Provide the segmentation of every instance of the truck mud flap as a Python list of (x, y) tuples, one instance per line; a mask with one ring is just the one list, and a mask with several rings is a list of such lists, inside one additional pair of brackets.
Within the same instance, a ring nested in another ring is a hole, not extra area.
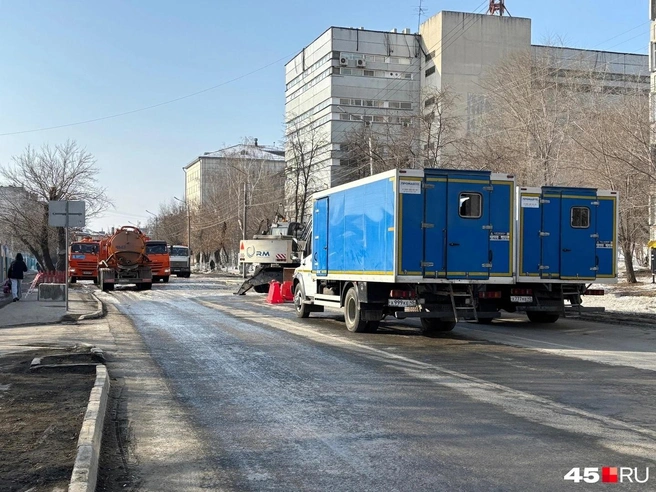
[(252, 276), (245, 280), (238, 290), (234, 295), (243, 295), (252, 288), (269, 284), (273, 280), (280, 282), (283, 282), (283, 269), (279, 267), (263, 266), (257, 267)]

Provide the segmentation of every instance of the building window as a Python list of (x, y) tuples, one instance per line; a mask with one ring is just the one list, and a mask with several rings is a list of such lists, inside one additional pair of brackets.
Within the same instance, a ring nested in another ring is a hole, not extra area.
[(401, 102), (400, 105), (400, 109), (408, 109), (408, 110), (412, 109), (412, 104), (410, 103), (405, 102)]
[(590, 224), (590, 209), (587, 207), (571, 207), (571, 228), (578, 228), (582, 229), (589, 228)]
[(427, 77), (435, 73), (435, 68), (434, 66), (429, 68), (425, 71), (425, 77)]
[(482, 217), (482, 196), (480, 193), (468, 192), (459, 193), (459, 216), (465, 218), (471, 218), (476, 219)]
[(350, 75), (352, 74), (352, 70), (349, 68), (341, 68), (340, 73), (343, 75)]
[(364, 76), (373, 77), (375, 76), (375, 71), (371, 70), (364, 70)]
[(425, 61), (428, 62), (432, 59), (435, 54), (435, 51), (431, 51), (431, 52), (425, 55)]

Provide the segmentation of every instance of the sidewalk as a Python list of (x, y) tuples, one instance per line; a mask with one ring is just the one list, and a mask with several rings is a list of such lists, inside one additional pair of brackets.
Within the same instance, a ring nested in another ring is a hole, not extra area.
[(96, 286), (77, 285), (69, 289), (69, 309), (66, 313), (65, 300), (57, 300), (37, 301), (37, 292), (33, 292), (26, 296), (25, 294), (27, 290), (24, 284), (23, 296), (19, 302), (13, 302), (10, 295), (0, 301), (0, 328), (14, 327), (18, 326), (55, 324), (68, 321), (73, 322), (79, 319), (90, 319), (102, 316), (102, 305), (92, 294)]

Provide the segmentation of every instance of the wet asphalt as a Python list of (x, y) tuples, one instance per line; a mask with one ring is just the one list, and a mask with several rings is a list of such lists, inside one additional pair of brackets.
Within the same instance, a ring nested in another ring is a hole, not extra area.
[[(296, 318), (291, 304), (270, 306), (260, 294), (234, 295), (235, 280), (194, 276), (155, 286), (149, 293), (121, 290), (101, 295), (134, 323), (153, 361), (159, 366), (173, 395), (204, 442), (203, 460), (214, 474), (207, 488), (228, 490), (557, 490), (576, 486), (562, 477), (574, 467), (638, 467), (641, 475), (650, 466), (652, 487), (656, 487), (656, 373), (639, 360), (656, 358), (656, 338), (650, 329), (628, 328), (620, 333), (618, 326), (564, 319), (553, 325), (532, 325), (519, 317), (491, 326), (459, 324), (453, 332), (434, 338), (421, 337), (416, 322), (385, 320), (377, 334), (349, 334), (338, 312), (317, 313), (304, 320)], [(623, 484), (622, 489), (649, 490), (649, 484)], [(633, 335), (638, 338), (635, 349), (620, 342)], [(581, 482), (575, 488), (595, 487)]]

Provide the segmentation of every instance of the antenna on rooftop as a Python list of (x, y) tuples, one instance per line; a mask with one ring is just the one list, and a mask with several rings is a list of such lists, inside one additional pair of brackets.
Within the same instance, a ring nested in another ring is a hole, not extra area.
[(417, 33), (419, 32), (421, 23), (421, 19), (423, 14), (426, 13), (427, 9), (422, 8), (422, 0), (419, 0), (419, 4), (417, 9), (416, 9), (418, 13), (418, 18)]
[(499, 16), (503, 16), (505, 12), (510, 16), (509, 10), (505, 7), (505, 0), (490, 0), (488, 14), (491, 15), (495, 15), (498, 11)]

